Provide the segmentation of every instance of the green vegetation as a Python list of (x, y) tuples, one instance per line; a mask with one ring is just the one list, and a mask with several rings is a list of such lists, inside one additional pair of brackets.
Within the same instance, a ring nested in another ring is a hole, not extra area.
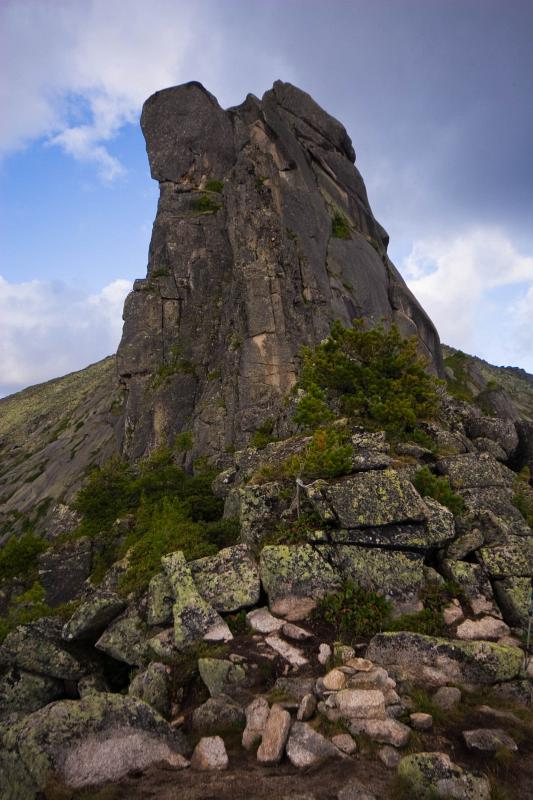
[(337, 238), (347, 240), (351, 239), (351, 232), (349, 224), (345, 217), (339, 213), (337, 211), (332, 218), (331, 235), (333, 238)]
[(273, 431), (275, 422), (271, 419), (266, 419), (255, 432), (251, 438), (250, 445), (259, 449), (263, 449), (270, 443), (277, 440), (273, 435)]
[[(98, 541), (100, 548), (100, 555), (93, 572), (93, 580), (101, 579), (110, 565), (128, 552), (128, 568), (122, 579), (121, 590), (125, 593), (142, 591), (160, 567), (160, 558), (168, 552), (183, 550), (186, 558), (192, 559), (216, 553), (220, 548), (235, 543), (239, 528), (233, 520), (222, 520), (223, 502), (212, 494), (211, 485), (214, 475), (210, 470), (191, 477), (175, 464), (173, 452), (168, 448), (160, 448), (135, 466), (115, 457), (92, 472), (87, 483), (79, 492), (74, 506), (82, 516), (82, 521), (74, 536), (86, 535)], [(124, 538), (124, 527), (116, 522), (121, 518), (128, 519), (127, 534)]]
[(443, 617), (443, 609), (450, 603), (451, 599), (460, 593), (460, 589), (451, 582), (442, 583), (431, 583), (424, 587), (420, 594), (424, 607), (420, 612), (402, 615), (386, 623), (386, 631), (408, 631), (433, 636), (441, 636), (446, 635), (446, 628)]
[(475, 401), (474, 395), (469, 385), (468, 364), (468, 357), (463, 351), (458, 351), (444, 360), (445, 366), (452, 370), (453, 374), (453, 378), (447, 378), (447, 384), (448, 392), (457, 399), (470, 403)]
[(36, 571), (38, 560), (38, 556), (47, 549), (48, 545), (42, 538), (36, 536), (29, 531), (20, 537), (13, 536), (0, 550), (0, 581), (8, 580), (14, 577), (23, 579), (32, 574)]
[(178, 452), (187, 452), (191, 450), (193, 446), (193, 435), (191, 431), (183, 431), (176, 435), (174, 442), (174, 449)]
[(166, 277), (170, 276), (170, 272), (168, 268), (160, 268), (151, 272), (150, 277), (151, 278)]
[(526, 465), (518, 475), (515, 481), (514, 490), (512, 501), (514, 505), (519, 511), (529, 526), (533, 529), (533, 490), (530, 485), (530, 470)]
[(199, 215), (216, 213), (222, 206), (217, 202), (208, 194), (204, 194), (194, 200), (193, 199), (192, 208), (195, 213)]
[(292, 455), (278, 463), (262, 465), (255, 478), (261, 480), (278, 480), (289, 479), (293, 480), (298, 477), (307, 479), (318, 478), (334, 478), (349, 473), (352, 468), (353, 447), (349, 441), (349, 434), (345, 427), (332, 425), (326, 428), (322, 428), (314, 431), (310, 443), (301, 453)]
[(160, 365), (154, 374), (151, 381), (151, 387), (155, 389), (164, 384), (169, 377), (178, 374), (194, 374), (195, 370), (192, 362), (184, 357), (180, 346), (175, 344), (171, 349), (168, 357), (164, 363)]
[(456, 516), (460, 515), (464, 510), (464, 501), (460, 496), (454, 493), (451, 487), (447, 476), (438, 477), (433, 474), (427, 466), (418, 470), (414, 478), (413, 483), (418, 492), (423, 496), (428, 496), (433, 498), (446, 507)]
[(387, 600), (375, 592), (364, 589), (348, 579), (338, 591), (327, 594), (319, 600), (314, 613), (314, 618), (319, 621), (328, 623), (334, 627), (336, 635), (344, 642), (349, 644), (358, 637), (365, 636), (371, 636), (384, 629), (391, 614), (391, 605)]
[(426, 371), (426, 364), (418, 354), (416, 338), (403, 339), (395, 326), (388, 330), (381, 326), (366, 330), (362, 321), (355, 319), (353, 328), (345, 328), (338, 322), (334, 323), (329, 337), (314, 349), (305, 348), (303, 352), (303, 370), (297, 387), (305, 393), (298, 403), (294, 420), (305, 430), (313, 430), (336, 417), (343, 416), (370, 429), (383, 428), (393, 437), (399, 438), (416, 430), (419, 422), (437, 415), (440, 405), (438, 391), (441, 383)]
[(18, 626), (32, 622), (44, 617), (52, 616), (67, 619), (74, 613), (77, 603), (73, 602), (63, 604), (52, 609), (45, 601), (45, 590), (39, 582), (35, 581), (32, 585), (23, 592), (12, 598), (5, 615), (0, 618), (0, 644), (7, 635)]
[(206, 183), (205, 190), (211, 192), (218, 193), (222, 193), (224, 188), (224, 184), (222, 180), (211, 180)]

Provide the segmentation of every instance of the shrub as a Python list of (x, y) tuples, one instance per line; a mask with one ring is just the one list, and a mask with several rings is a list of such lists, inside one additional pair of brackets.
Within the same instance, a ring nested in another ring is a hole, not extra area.
[(327, 594), (319, 600), (314, 613), (314, 618), (319, 621), (327, 623), (334, 626), (336, 634), (342, 641), (349, 643), (361, 636), (371, 636), (384, 629), (391, 615), (391, 604), (386, 599), (375, 592), (364, 589), (352, 581), (348, 579), (338, 591)]
[(428, 496), (433, 498), (446, 507), (456, 516), (460, 515), (464, 509), (464, 500), (458, 495), (454, 493), (451, 487), (447, 476), (438, 477), (433, 474), (427, 466), (418, 470), (414, 478), (413, 483), (418, 492), (423, 496)]
[(222, 193), (224, 186), (223, 180), (211, 180), (207, 182), (205, 187), (206, 191), (217, 193)]
[(26, 577), (36, 569), (39, 555), (47, 549), (48, 545), (44, 540), (32, 533), (27, 533), (19, 537), (12, 536), (0, 550), (0, 580)]
[(452, 599), (462, 592), (453, 582), (449, 581), (442, 584), (433, 582), (424, 587), (420, 593), (420, 598), (424, 605), (424, 609), (416, 613), (402, 615), (387, 623), (386, 630), (393, 631), (408, 631), (433, 636), (441, 636), (446, 634), (446, 628), (442, 612)]
[(217, 203), (209, 194), (204, 194), (195, 199), (192, 204), (193, 211), (200, 215), (207, 214), (211, 214), (215, 213), (222, 207), (220, 203)]
[(298, 402), (294, 420), (304, 429), (313, 430), (327, 417), (343, 415), (369, 428), (382, 428), (395, 435), (401, 435), (416, 429), (418, 423), (437, 414), (439, 407), (439, 381), (426, 371), (426, 364), (418, 354), (416, 338), (403, 339), (395, 326), (388, 331), (382, 326), (366, 330), (361, 320), (355, 320), (353, 328), (345, 328), (338, 322), (334, 323), (329, 337), (313, 349), (303, 349), (303, 368), (297, 388), (303, 390), (303, 395)]
[(294, 479), (298, 477), (307, 479), (316, 478), (334, 478), (349, 473), (352, 467), (353, 448), (349, 441), (349, 435), (345, 428), (337, 426), (333, 426), (314, 431), (310, 444), (302, 453), (293, 455), (278, 463), (262, 465), (257, 476), (265, 480)]
[(512, 499), (513, 504), (519, 511), (529, 526), (533, 528), (533, 490), (529, 484), (530, 478), (530, 470), (526, 465), (518, 475), (515, 481), (513, 498)]
[(274, 420), (270, 419), (266, 419), (254, 433), (251, 438), (250, 443), (253, 447), (260, 449), (264, 449), (266, 445), (276, 440), (274, 436), (273, 437)]
[(351, 239), (351, 230), (348, 222), (344, 216), (337, 212), (334, 215), (332, 219), (331, 234), (332, 237), (347, 240)]
[(186, 452), (192, 449), (193, 445), (193, 436), (191, 431), (184, 431), (177, 434), (174, 441), (174, 449), (178, 452)]

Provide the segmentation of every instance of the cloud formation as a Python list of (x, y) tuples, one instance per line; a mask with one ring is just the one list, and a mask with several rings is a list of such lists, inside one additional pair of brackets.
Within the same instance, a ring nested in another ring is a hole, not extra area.
[(115, 352), (120, 338), (122, 327), (122, 310), (124, 299), (131, 286), (128, 280), (116, 279), (96, 294), (85, 294), (74, 288), (61, 283), (49, 283), (35, 280), (23, 283), (10, 283), (0, 276), (0, 338), (2, 345), (0, 352), (0, 396), (12, 393), (24, 386), (38, 383), (73, 371)]
[(533, 316), (533, 257), (520, 254), (503, 230), (478, 227), (453, 238), (420, 240), (415, 242), (409, 255), (403, 262), (402, 269), (411, 290), (430, 313), (444, 342), (490, 360), (500, 359), (500, 363), (512, 363), (519, 356), (521, 365), (533, 373), (533, 357), (531, 353), (531, 320)]

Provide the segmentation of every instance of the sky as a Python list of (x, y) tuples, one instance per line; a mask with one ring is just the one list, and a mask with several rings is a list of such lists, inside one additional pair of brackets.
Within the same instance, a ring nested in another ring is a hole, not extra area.
[(151, 180), (138, 121), (143, 102), (154, 90), (199, 79), (225, 107), (241, 103), (248, 92), (261, 96), (278, 78), (307, 90), (329, 113), (341, 120), (351, 136), (375, 216), (390, 233), (389, 254), (436, 325), (444, 342), (497, 364), (520, 366), (533, 373), (532, 321), (533, 310), (533, 0), (38, 0), (0, 0), (0, 396), (82, 367), (115, 351), (121, 334), (123, 300), (135, 278), (145, 276), (149, 239), (158, 197), (157, 184)]

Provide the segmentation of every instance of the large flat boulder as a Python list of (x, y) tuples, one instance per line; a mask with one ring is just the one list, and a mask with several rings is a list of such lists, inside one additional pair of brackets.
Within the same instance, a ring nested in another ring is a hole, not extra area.
[(231, 612), (242, 608), (256, 605), (260, 595), (260, 582), (258, 565), (252, 555), (248, 545), (241, 544), (222, 549), (218, 554), (193, 561), (189, 564), (194, 581), (201, 596), (216, 610), (220, 612)]
[(260, 571), (261, 581), (268, 596), (270, 605), (278, 599), (289, 596), (316, 598), (334, 590), (339, 587), (342, 581), (341, 575), (331, 564), (326, 556), (331, 554), (331, 548), (316, 548), (308, 544), (302, 545), (291, 545), (267, 546), (261, 551), (260, 560)]

